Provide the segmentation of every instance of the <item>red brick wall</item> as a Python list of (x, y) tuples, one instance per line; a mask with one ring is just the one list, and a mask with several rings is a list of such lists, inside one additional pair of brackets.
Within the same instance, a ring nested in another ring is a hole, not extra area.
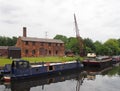
[[(27, 45), (26, 46), (26, 42), (21, 40), (21, 38), (18, 38), (16, 45), (16, 47), (20, 47), (21, 49), (21, 55), (22, 57), (26, 57), (29, 56), (27, 57), (37, 56), (35, 57), (42, 56), (64, 56), (64, 49), (65, 51), (64, 47), (64, 43), (60, 44), (61, 43), (48, 43), (34, 42), (34, 43), (30, 41), (29, 40)], [(26, 50), (28, 50), (28, 53), (25, 53)]]
[(5, 57), (9, 56), (8, 55), (8, 50), (6, 49), (0, 49), (0, 56)]

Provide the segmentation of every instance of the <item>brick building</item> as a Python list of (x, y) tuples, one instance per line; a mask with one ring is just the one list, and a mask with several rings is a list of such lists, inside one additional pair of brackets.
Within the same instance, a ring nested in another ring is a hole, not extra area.
[(17, 47), (13, 46), (0, 46), (0, 57), (14, 58), (21, 58), (21, 49)]
[(8, 55), (8, 46), (0, 46), (0, 56), (5, 57), (9, 56)]
[(44, 56), (64, 56), (64, 49), (65, 51), (64, 46), (64, 42), (60, 40), (52, 39), (45, 39), (41, 38), (27, 37), (27, 34), (26, 29), (24, 26), (23, 31), (23, 37), (19, 37), (17, 41), (16, 46), (17, 47), (21, 48), (21, 56), (24, 57), (30, 57), (35, 56), (33, 57)]

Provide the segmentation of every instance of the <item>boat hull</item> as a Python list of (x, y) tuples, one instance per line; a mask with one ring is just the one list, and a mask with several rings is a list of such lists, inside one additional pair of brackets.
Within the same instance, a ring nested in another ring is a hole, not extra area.
[(84, 68), (85, 67), (91, 67), (104, 68), (112, 66), (112, 61), (104, 61), (100, 62), (96, 61), (93, 62), (89, 61), (83, 61)]
[(16, 81), (21, 80), (19, 81), (23, 80), (27, 80), (35, 78), (42, 78), (52, 76), (57, 76), (62, 74), (71, 73), (77, 71), (75, 72), (79, 72), (83, 69), (79, 68), (75, 68), (73, 69), (69, 69), (57, 71), (50, 72), (46, 72), (38, 74), (25, 76), (19, 76), (13, 77), (12, 75), (11, 80), (12, 81)]
[[(22, 79), (27, 79), (35, 77), (41, 77), (39, 78), (46, 76), (54, 75), (57, 74), (61, 74), (61, 73), (73, 70), (80, 70), (84, 67), (83, 66), (80, 62), (76, 61), (61, 63), (47, 63), (43, 65), (34, 65), (28, 66), (26, 61), (17, 61), (21, 63), (19, 64), (22, 64), (22, 66), (18, 66), (18, 68), (13, 67), (11, 70), (11, 74), (5, 74), (4, 77), (10, 77), (11, 81)], [(24, 67), (22, 63), (22, 62), (25, 64)], [(20, 63), (15, 63), (18, 64)]]

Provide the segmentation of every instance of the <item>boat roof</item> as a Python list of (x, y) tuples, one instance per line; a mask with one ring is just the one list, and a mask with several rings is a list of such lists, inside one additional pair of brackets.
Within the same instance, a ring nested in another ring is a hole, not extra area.
[(95, 58), (99, 59), (110, 58), (108, 57), (110, 56), (100, 56)]
[(112, 58), (120, 58), (120, 56), (112, 56)]
[[(76, 61), (70, 61), (68, 62), (55, 63), (47, 63), (43, 65), (45, 66), (51, 65), (50, 66), (56, 65), (67, 64), (72, 63), (76, 63)], [(41, 65), (31, 65), (31, 67), (38, 67), (43, 66)]]
[(21, 59), (15, 59), (12, 61), (16, 61), (19, 62), (17, 61), (22, 62), (29, 62), (29, 61)]

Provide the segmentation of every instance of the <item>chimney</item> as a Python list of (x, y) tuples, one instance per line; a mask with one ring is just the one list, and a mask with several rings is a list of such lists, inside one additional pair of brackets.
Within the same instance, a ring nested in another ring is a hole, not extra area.
[(27, 28), (25, 27), (23, 27), (23, 37), (27, 37), (27, 33), (26, 35), (27, 31)]

